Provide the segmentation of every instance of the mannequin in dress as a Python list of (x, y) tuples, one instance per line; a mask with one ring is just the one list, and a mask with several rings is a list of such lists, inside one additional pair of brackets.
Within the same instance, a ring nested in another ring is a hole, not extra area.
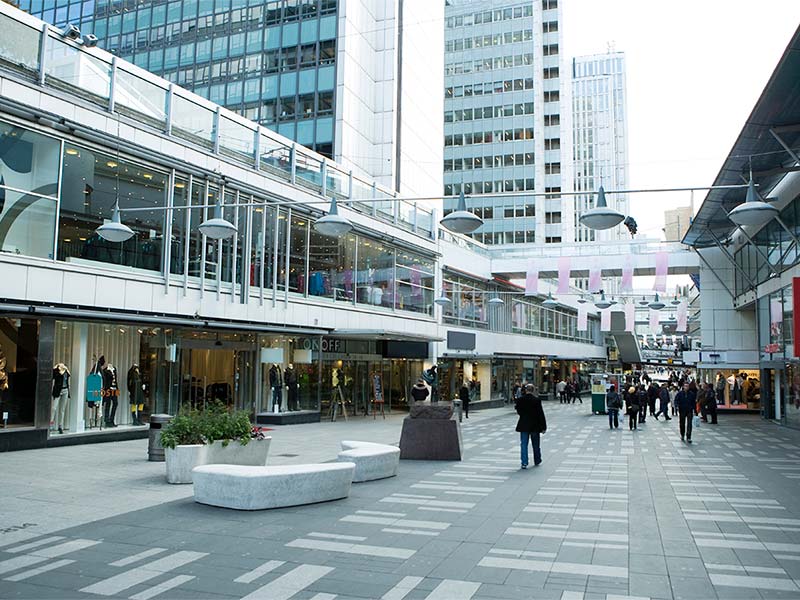
[(131, 415), (131, 423), (134, 425), (143, 425), (140, 418), (144, 407), (144, 396), (143, 392), (144, 388), (138, 364), (133, 364), (127, 374), (127, 387), (129, 396)]
[(69, 402), (70, 394), (69, 388), (71, 375), (67, 367), (63, 363), (59, 363), (54, 366), (53, 373), (52, 404), (51, 417), (51, 427), (57, 428), (59, 434), (63, 434), (63, 430), (65, 423), (66, 413)]
[(281, 408), (283, 385), (282, 373), (278, 364), (274, 363), (269, 370), (269, 382), (272, 392), (272, 398), (273, 412), (279, 413)]
[(116, 368), (110, 363), (108, 363), (102, 371), (103, 389), (103, 408), (104, 424), (108, 427), (117, 427), (115, 420), (116, 411), (118, 406), (118, 395), (119, 391)]
[(287, 389), (287, 407), (289, 411), (299, 411), (300, 409), (298, 401), (298, 388), (297, 375), (293, 368), (293, 364), (289, 364), (284, 372), (284, 383)]

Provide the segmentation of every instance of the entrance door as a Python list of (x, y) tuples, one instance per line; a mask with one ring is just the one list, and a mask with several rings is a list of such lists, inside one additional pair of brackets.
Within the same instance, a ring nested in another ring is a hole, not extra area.
[(236, 351), (223, 349), (203, 349), (192, 348), (184, 349), (181, 355), (181, 370), (182, 374), (181, 397), (182, 404), (201, 410), (205, 409), (211, 403), (218, 402), (229, 408), (236, 406), (236, 399), (234, 393), (236, 382)]

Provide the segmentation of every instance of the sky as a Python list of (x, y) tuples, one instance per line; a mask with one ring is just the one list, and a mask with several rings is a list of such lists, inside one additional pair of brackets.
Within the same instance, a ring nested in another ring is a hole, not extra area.
[[(609, 44), (626, 55), (629, 142), (630, 186), (634, 189), (711, 185), (793, 34), (800, 23), (800, 0), (695, 0), (691, 1), (623, 0), (562, 0), (564, 55), (569, 57), (606, 52)], [(630, 195), (631, 211), (643, 236), (663, 238), (663, 210), (690, 204), (690, 192)], [(695, 212), (705, 196), (705, 192), (694, 192)]]

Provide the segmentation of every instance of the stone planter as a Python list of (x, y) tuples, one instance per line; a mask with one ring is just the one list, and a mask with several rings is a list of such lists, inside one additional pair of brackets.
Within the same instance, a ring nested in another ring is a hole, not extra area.
[(206, 446), (201, 444), (194, 445), (179, 445), (174, 448), (165, 448), (165, 457), (167, 481), (172, 484), (188, 484), (192, 483), (192, 469), (199, 465), (205, 464)]
[(222, 441), (216, 441), (206, 447), (206, 450), (203, 464), (226, 464), (248, 466), (266, 466), (271, 437), (268, 437), (262, 440), (251, 440), (248, 444), (243, 446), (239, 441), (233, 441), (224, 446)]

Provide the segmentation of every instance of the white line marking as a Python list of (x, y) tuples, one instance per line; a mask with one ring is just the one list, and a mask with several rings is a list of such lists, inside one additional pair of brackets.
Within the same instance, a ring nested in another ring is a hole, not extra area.
[(21, 581), (45, 572), (51, 571), (75, 562), (74, 560), (64, 559), (58, 561), (25, 571), (4, 579), (8, 581)]
[(301, 565), (258, 589), (244, 597), (242, 600), (287, 600), (296, 594), (332, 571), (332, 567), (313, 565)]
[(186, 575), (178, 575), (155, 586), (149, 588), (130, 597), (133, 600), (148, 600), (160, 594), (175, 588), (195, 578), (194, 576)]
[(148, 557), (156, 555), (167, 550), (163, 548), (153, 548), (131, 556), (109, 563), (109, 566), (118, 567), (126, 566)]
[(426, 600), (451, 600), (455, 599), (462, 600), (470, 600), (482, 583), (452, 580), (444, 579), (426, 598)]
[(272, 571), (285, 563), (285, 561), (270, 560), (250, 571), (234, 579), (234, 582), (241, 583), (250, 583), (267, 573)]
[(64, 539), (64, 536), (52, 536), (19, 546), (2, 551), (12, 553), (28, 552), (26, 551), (54, 542)]
[(108, 596), (118, 595), (119, 593), (136, 585), (143, 583), (181, 566), (197, 560), (209, 554), (207, 553), (181, 551), (118, 574), (81, 589), (82, 592)]
[(361, 555), (401, 559), (406, 560), (415, 554), (416, 550), (357, 544), (350, 544), (339, 542), (320, 540), (299, 538), (286, 544), (287, 547), (294, 547), (315, 550), (338, 552)]
[(421, 577), (411, 576), (406, 576), (390, 590), (382, 596), (381, 600), (403, 600), (409, 592), (410, 592), (425, 578)]

